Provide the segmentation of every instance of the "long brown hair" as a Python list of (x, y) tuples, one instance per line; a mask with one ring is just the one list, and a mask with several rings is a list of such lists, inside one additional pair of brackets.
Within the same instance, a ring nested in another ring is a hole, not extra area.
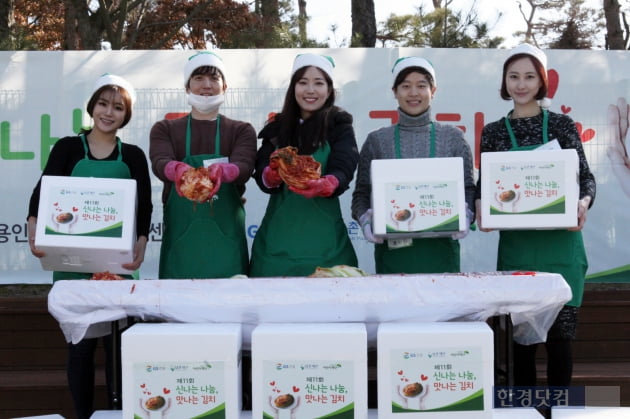
[(320, 70), (327, 84), (330, 94), (322, 107), (316, 111), (305, 121), (301, 124), (301, 109), (295, 96), (295, 89), (298, 82), (304, 75), (309, 67), (308, 65), (297, 70), (291, 78), (289, 87), (286, 92), (283, 107), (281, 113), (274, 117), (280, 123), (279, 134), (279, 145), (282, 146), (292, 145), (298, 148), (301, 154), (311, 154), (325, 143), (329, 117), (330, 113), (338, 108), (334, 105), (336, 97), (333, 82), (326, 72)]

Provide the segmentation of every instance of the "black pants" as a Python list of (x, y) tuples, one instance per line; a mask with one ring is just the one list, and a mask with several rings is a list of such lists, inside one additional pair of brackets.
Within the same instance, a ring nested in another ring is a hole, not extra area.
[[(95, 367), (95, 354), (98, 342), (98, 338), (93, 338), (89, 339), (84, 339), (76, 344), (69, 343), (68, 350), (67, 377), (77, 419), (89, 419), (92, 415), (94, 411)], [(113, 391), (113, 358), (114, 352), (112, 346), (112, 336), (109, 335), (102, 338), (105, 351), (105, 359), (106, 385), (108, 397), (108, 409), (113, 409), (110, 396)], [(121, 387), (121, 380), (120, 365), (118, 365), (117, 381), (119, 390)], [(115, 349), (118, 353), (118, 359), (120, 359), (120, 345)]]
[(541, 344), (527, 345), (521, 345), (514, 342), (514, 381), (516, 386), (535, 386), (537, 381), (536, 366), (536, 352), (539, 345), (544, 345), (547, 351), (547, 386), (569, 386), (571, 382), (573, 365), (572, 352), (572, 340), (566, 339), (548, 339), (545, 343)]

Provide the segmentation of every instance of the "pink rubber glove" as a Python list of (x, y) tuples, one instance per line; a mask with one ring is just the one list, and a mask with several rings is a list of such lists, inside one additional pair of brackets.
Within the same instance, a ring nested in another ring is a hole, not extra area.
[(209, 167), (209, 171), (211, 171), (213, 166), (220, 166), (222, 170), (221, 178), (221, 182), (227, 183), (231, 183), (239, 176), (240, 170), (238, 166), (234, 164), (230, 163), (214, 163)]
[(217, 163), (208, 167), (208, 176), (213, 183), (214, 184), (213, 189), (210, 196), (214, 196), (218, 192), (220, 188), (222, 183), (223, 173), (223, 168), (221, 164)]
[(164, 173), (165, 177), (175, 183), (176, 191), (178, 195), (183, 196), (180, 189), (181, 183), (181, 178), (185, 172), (192, 168), (191, 166), (185, 163), (173, 160), (168, 163), (165, 167)]
[(290, 190), (307, 198), (322, 197), (327, 197), (331, 196), (339, 185), (339, 181), (335, 176), (331, 175), (327, 175), (318, 179), (307, 181), (308, 189), (300, 189), (289, 186)]
[(282, 180), (277, 170), (277, 169), (268, 166), (263, 169), (262, 178), (263, 184), (268, 188), (276, 188), (280, 186), (283, 181)]

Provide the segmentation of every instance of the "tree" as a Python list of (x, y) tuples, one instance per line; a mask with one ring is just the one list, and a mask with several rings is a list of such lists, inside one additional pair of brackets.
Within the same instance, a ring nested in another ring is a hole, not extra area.
[[(606, 49), (617, 50), (628, 49), (629, 45), (630, 31), (628, 23), (626, 19), (626, 14), (620, 11), (621, 8), (618, 0), (604, 0), (603, 5), (606, 24)], [(623, 18), (624, 27), (622, 29), (620, 17)]]
[[(523, 41), (541, 47), (547, 46), (551, 48), (564, 49), (576, 48), (581, 49), (590, 49), (594, 43), (594, 37), (598, 32), (602, 16), (602, 12), (584, 6), (584, 0), (525, 0), (529, 7), (529, 12), (525, 11), (523, 4), (519, 2), (519, 10), (527, 26), (527, 30), (514, 33), (525, 37)], [(552, 18), (543, 17), (536, 19), (537, 12), (546, 16), (552, 16)]]
[(0, 45), (4, 45), (9, 46), (12, 44), (12, 39), (11, 28), (14, 24), (13, 11), (13, 0), (6, 1), (0, 2)]
[[(255, 46), (251, 36), (247, 41), (241, 34), (254, 34), (259, 22), (256, 15), (250, 12), (247, 4), (234, 0), (92, 0), (39, 0), (15, 0), (16, 25), (13, 31), (23, 30), (36, 42), (38, 49), (47, 50), (100, 49), (105, 41), (113, 49), (136, 49), (205, 48), (209, 45), (246, 48)], [(246, 45), (235, 45), (234, 40), (246, 41)]]
[(468, 12), (458, 11), (448, 8), (452, 0), (448, 0), (443, 4), (438, 0), (433, 0), (433, 6), (439, 6), (431, 12), (426, 12), (423, 6), (419, 6), (415, 15), (396, 16), (392, 14), (385, 22), (379, 23), (379, 29), (377, 33), (377, 38), (383, 46), (423, 47), (446, 48), (497, 48), (504, 39), (500, 37), (490, 38), (488, 25), (479, 21), (474, 2)]
[(374, 0), (351, 0), (351, 14), (352, 26), (351, 47), (374, 47), (376, 42), (376, 22)]

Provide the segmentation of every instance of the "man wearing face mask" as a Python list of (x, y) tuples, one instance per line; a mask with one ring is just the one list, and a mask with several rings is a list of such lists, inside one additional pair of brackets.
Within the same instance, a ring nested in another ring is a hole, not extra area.
[[(189, 114), (178, 119), (158, 121), (151, 129), (149, 154), (153, 172), (164, 184), (162, 199), (164, 210), (159, 272), (159, 279), (227, 278), (239, 274), (247, 274), (248, 264), (248, 254), (245, 227), (245, 214), (242, 197), (245, 190), (245, 184), (253, 172), (256, 154), (256, 132), (251, 124), (231, 119), (219, 113), (219, 107), (224, 101), (224, 95), (227, 88), (224, 63), (218, 55), (210, 52), (199, 52), (189, 58), (184, 68), (184, 84), (191, 110)], [(187, 171), (206, 166), (211, 181), (218, 190), (209, 202), (200, 203), (191, 201), (184, 197), (180, 189), (182, 178)]]

